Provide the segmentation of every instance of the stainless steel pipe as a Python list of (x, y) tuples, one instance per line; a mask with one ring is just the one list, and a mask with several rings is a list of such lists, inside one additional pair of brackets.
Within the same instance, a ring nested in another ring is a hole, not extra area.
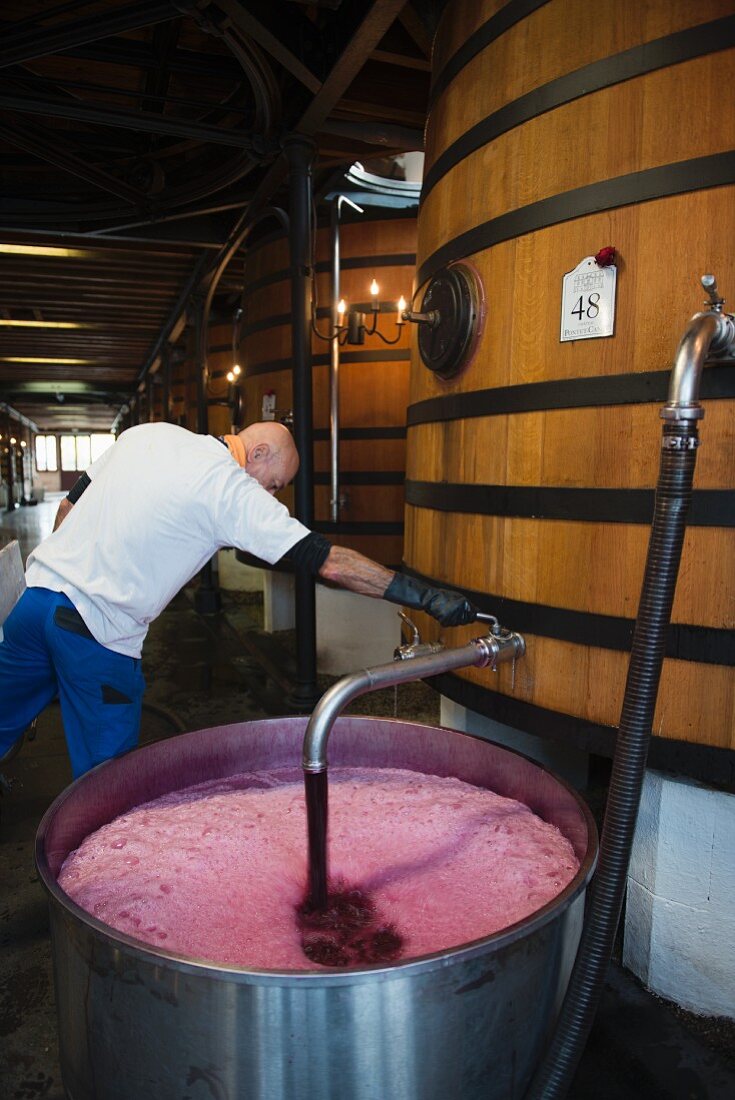
[(482, 667), (502, 661), (513, 660), (525, 654), (525, 643), (521, 635), (509, 632), (504, 636), (487, 635), (473, 640), (465, 646), (453, 648), (443, 648), (429, 654), (366, 669), (344, 677), (330, 688), (318, 702), (309, 721), (304, 741), (301, 765), (306, 772), (317, 773), (327, 770), (327, 744), (332, 726), (339, 715), (351, 701), (363, 695), (383, 688), (418, 680), (461, 668)]
[(701, 419), (704, 415), (699, 399), (702, 372), (708, 356), (719, 357), (732, 357), (735, 353), (735, 318), (721, 309), (725, 299), (718, 298), (715, 278), (706, 274), (701, 281), (711, 298), (710, 308), (693, 316), (690, 320), (678, 347), (670, 378), (667, 403), (661, 411), (661, 417), (667, 420)]

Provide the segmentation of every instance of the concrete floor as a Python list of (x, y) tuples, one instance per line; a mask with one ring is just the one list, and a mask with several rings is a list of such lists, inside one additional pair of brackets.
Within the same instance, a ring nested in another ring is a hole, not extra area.
[[(71, 780), (58, 707), (53, 705), (39, 718), (36, 740), (24, 745), (18, 756), (2, 769), (13, 785), (0, 801), (0, 1100), (65, 1100), (58, 1062), (56, 1022), (46, 904), (33, 863), (33, 843), (37, 825), (47, 806)], [(730, 1030), (700, 1025), (645, 992), (617, 966), (613, 966), (589, 1043), (569, 1097), (573, 1100), (730, 1100), (735, 1094), (735, 1055), (729, 1045)], [(179, 729), (195, 729), (283, 712), (282, 691), (269, 681), (241, 641), (244, 632), (262, 623), (262, 610), (256, 595), (226, 596), (224, 615), (198, 617), (186, 594), (180, 594), (152, 627), (143, 659), (148, 688), (141, 740), (145, 742), (174, 735)], [(438, 715), (436, 696), (421, 684), (371, 698), (369, 712), (436, 722)], [(0, 544), (19, 536), (24, 559), (35, 543), (51, 530), (57, 500), (0, 517)]]

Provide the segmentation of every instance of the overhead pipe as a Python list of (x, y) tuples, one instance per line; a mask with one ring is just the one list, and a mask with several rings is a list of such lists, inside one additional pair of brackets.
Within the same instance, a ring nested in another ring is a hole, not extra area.
[[(311, 351), (312, 177), (311, 172), (315, 146), (312, 140), (298, 133), (285, 137), (283, 148), (290, 172), (289, 192), (292, 337), (294, 435), (300, 458), (300, 466), (295, 485), (295, 515), (306, 527), (312, 528), (314, 518), (313, 491), (313, 404)], [(298, 710), (311, 710), (319, 696), (316, 679), (316, 602), (314, 577), (305, 569), (295, 569), (295, 608), (297, 653), (295, 685), (290, 701)]]
[(693, 316), (678, 347), (671, 378), (667, 403), (660, 413), (664, 421), (659, 475), (649, 546), (634, 634), (601, 840), (597, 872), (592, 883), (589, 906), (574, 967), (553, 1037), (531, 1083), (525, 1100), (561, 1100), (568, 1092), (589, 1034), (600, 999), (621, 912), (656, 703), (692, 491), (696, 454), (699, 445), (697, 421), (705, 415), (699, 401), (702, 370), (708, 357), (735, 358), (735, 317), (724, 313), (713, 276), (703, 276), (702, 283), (709, 296), (708, 309)]

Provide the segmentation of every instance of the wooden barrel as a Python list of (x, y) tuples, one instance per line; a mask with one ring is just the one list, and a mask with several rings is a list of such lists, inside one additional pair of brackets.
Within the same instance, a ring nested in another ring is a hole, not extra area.
[[(420, 212), (417, 281), (421, 288), (446, 263), (465, 258), (476, 267), (484, 285), (488, 314), (477, 355), (464, 374), (445, 382), (424, 368), (414, 343), (408, 423), (405, 561), (416, 573), (465, 590), (510, 627), (526, 633), (528, 652), (515, 670), (473, 671), (442, 678), (439, 689), (459, 703), (520, 729), (608, 752), (619, 717), (648, 540), (661, 437), (659, 416), (675, 351), (688, 319), (702, 305), (701, 274), (714, 271), (731, 309), (735, 301), (735, 156), (735, 117), (729, 92), (735, 72), (732, 0), (667, 0), (549, 1), (544, 3), (451, 0), (436, 37), (426, 172)], [(735, 747), (735, 535), (735, 370), (715, 364), (705, 370), (702, 393), (705, 410), (694, 495), (654, 727), (653, 761), (722, 777)], [(617, 314), (612, 337), (560, 342), (561, 277), (606, 245), (617, 249)], [(445, 633), (454, 645), (473, 632), (468, 628)], [(426, 618), (421, 625), (434, 638), (436, 626)]]
[[(208, 376), (206, 396), (208, 414), (208, 433), (219, 436), (232, 431), (234, 408), (230, 399), (231, 391), (226, 376), (233, 366), (236, 358), (233, 348), (233, 323), (216, 318), (209, 326), (207, 366)], [(197, 358), (195, 344), (195, 330), (193, 324), (184, 333), (171, 353), (172, 359), (170, 370), (169, 420), (194, 432), (198, 430)], [(164, 417), (160, 396), (154, 406), (155, 420)]]
[[(312, 335), (313, 372), (315, 503), (315, 528), (340, 545), (349, 546), (389, 566), (400, 562), (403, 546), (405, 447), (410, 352), (405, 326), (396, 345), (387, 346), (376, 336), (367, 336), (363, 345), (340, 348), (340, 490), (343, 502), (337, 524), (330, 521), (329, 422), (329, 343)], [(265, 240), (247, 255), (241, 359), (246, 423), (263, 418), (263, 396), (272, 395), (278, 419), (292, 408), (290, 285), (288, 245), (284, 237)], [(370, 283), (374, 277), (380, 287), (380, 329), (391, 341), (398, 335), (396, 305), (400, 295), (410, 298), (415, 269), (416, 223), (414, 216), (394, 219), (347, 221), (341, 226), (341, 293), (350, 307), (370, 311)], [(315, 236), (317, 325), (322, 333), (329, 334), (331, 293), (329, 229), (321, 227)]]

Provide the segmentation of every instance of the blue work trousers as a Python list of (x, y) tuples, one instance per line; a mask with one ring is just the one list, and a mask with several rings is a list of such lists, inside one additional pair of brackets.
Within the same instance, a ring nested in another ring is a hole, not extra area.
[(139, 738), (142, 701), (145, 685), (140, 660), (114, 652), (83, 633), (74, 632), (75, 619), (84, 631), (70, 601), (64, 594), (33, 586), (26, 590), (3, 625), (4, 638), (0, 645), (0, 757), (14, 744), (37, 715), (59, 695), (65, 736), (75, 778), (103, 761), (134, 748)]

